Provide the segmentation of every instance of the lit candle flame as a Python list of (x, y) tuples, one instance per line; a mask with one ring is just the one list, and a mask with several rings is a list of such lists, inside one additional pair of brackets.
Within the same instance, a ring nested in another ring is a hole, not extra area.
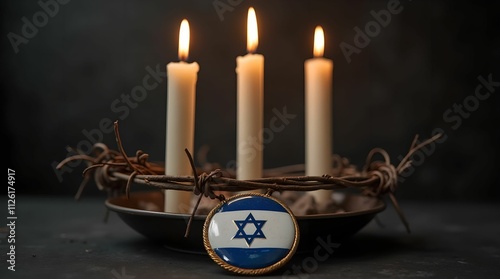
[(180, 27), (179, 38), (179, 44), (178, 55), (180, 60), (182, 61), (186, 61), (188, 57), (189, 53), (190, 32), (189, 25), (188, 21), (185, 18), (181, 23)]
[(256, 16), (255, 11), (253, 7), (250, 7), (248, 11), (247, 24), (247, 50), (249, 53), (253, 53), (256, 51), (258, 44), (258, 29)]
[(324, 54), (324, 34), (323, 30), (321, 26), (317, 26), (315, 29), (314, 38), (314, 47), (313, 51), (314, 57), (322, 57)]

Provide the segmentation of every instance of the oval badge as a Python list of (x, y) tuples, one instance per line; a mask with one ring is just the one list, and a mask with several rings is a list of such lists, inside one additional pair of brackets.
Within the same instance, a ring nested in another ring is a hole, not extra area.
[(293, 214), (287, 206), (275, 198), (258, 193), (246, 193), (233, 196), (215, 207), (208, 215), (203, 227), (203, 239), (205, 248), (212, 259), (218, 264), (227, 270), (241, 274), (256, 275), (267, 273), (278, 269), (291, 259), (296, 250), (299, 239), (299, 230), (297, 222)]

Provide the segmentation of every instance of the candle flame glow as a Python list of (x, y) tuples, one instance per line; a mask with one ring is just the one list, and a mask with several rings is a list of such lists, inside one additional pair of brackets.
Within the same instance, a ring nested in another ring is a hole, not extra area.
[(314, 38), (314, 46), (313, 51), (314, 57), (322, 57), (324, 54), (324, 34), (323, 30), (321, 26), (317, 26), (315, 29)]
[(258, 29), (256, 15), (255, 11), (253, 7), (250, 7), (248, 11), (247, 24), (247, 50), (250, 54), (256, 51), (258, 44)]
[(185, 18), (181, 23), (180, 27), (179, 38), (179, 44), (178, 55), (180, 60), (182, 61), (186, 61), (188, 57), (189, 53), (190, 32), (189, 24), (187, 20)]

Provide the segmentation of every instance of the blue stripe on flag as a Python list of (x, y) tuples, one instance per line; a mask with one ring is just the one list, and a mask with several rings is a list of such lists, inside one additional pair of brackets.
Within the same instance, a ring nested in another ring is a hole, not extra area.
[(242, 198), (231, 201), (220, 208), (218, 212), (238, 211), (243, 210), (262, 210), (282, 212), (287, 212), (280, 204), (271, 199), (258, 196), (250, 196)]
[(271, 265), (277, 262), (285, 257), (289, 253), (290, 249), (276, 248), (215, 248), (214, 250), (218, 256), (231, 265), (242, 268), (263, 268)]

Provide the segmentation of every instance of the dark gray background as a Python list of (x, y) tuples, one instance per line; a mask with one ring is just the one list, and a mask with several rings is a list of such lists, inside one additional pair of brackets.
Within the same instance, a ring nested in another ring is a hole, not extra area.
[[(276, 133), (273, 141), (265, 146), (265, 168), (304, 162), (303, 62), (312, 55), (313, 28), (320, 23), (326, 31), (326, 56), (334, 60), (334, 152), (349, 158), (355, 164), (361, 167), (368, 152), (375, 147), (385, 148), (397, 164), (399, 155), (405, 154), (414, 136), (429, 137), (436, 127), (446, 132), (447, 140), (436, 147), (397, 190), (397, 196), (406, 199), (498, 200), (500, 196), (498, 173), (499, 141), (498, 128), (500, 100), (495, 92), (486, 100), (480, 102), (478, 108), (456, 129), (443, 117), (443, 113), (473, 94), (478, 83), (477, 77), (492, 74), (493, 80), (500, 81), (497, 9), (488, 1), (401, 1), (402, 12), (392, 16), (391, 21), (360, 53), (351, 56), (352, 62), (347, 62), (340, 48), (341, 41), (354, 45), (355, 27), (364, 28), (373, 18), (369, 11), (386, 9), (388, 1), (243, 1), (224, 14), (222, 22), (214, 7), (214, 1), (71, 1), (60, 8), (27, 44), (21, 44), (17, 55), (7, 37), (10, 32), (22, 34), (23, 16), (32, 21), (33, 15), (42, 9), (36, 1), (2, 1), (2, 95), (6, 164), (17, 171), (17, 193), (74, 195), (82, 177), (83, 164), (62, 175), (62, 182), (58, 180), (52, 165), (66, 158), (66, 146), (74, 147), (86, 138), (81, 131), (97, 129), (102, 118), (116, 120), (123, 115), (110, 109), (112, 103), (141, 83), (147, 66), (164, 68), (166, 63), (177, 60), (177, 38), (180, 21), (187, 17), (191, 26), (190, 60), (200, 63), (197, 91), (195, 152), (203, 145), (210, 145), (209, 160), (224, 165), (235, 159), (236, 110), (235, 57), (246, 53), (246, 14), (249, 6), (255, 6), (260, 34), (259, 52), (265, 56), (265, 124), (267, 128), (273, 108), (287, 107), (288, 112), (298, 115), (283, 132)], [(167, 81), (165, 80), (119, 122), (126, 151), (131, 155), (139, 148), (149, 153), (153, 161), (164, 161), (166, 98)], [(103, 142), (116, 149), (113, 133), (104, 133)], [(83, 195), (101, 195), (91, 183)]]

